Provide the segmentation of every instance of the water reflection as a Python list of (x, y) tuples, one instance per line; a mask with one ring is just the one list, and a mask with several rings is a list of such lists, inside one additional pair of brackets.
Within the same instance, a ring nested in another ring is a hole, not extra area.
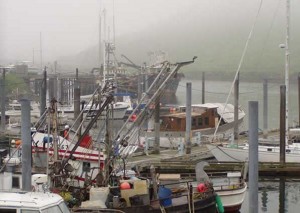
[(286, 181), (285, 177), (281, 177), (280, 179), (279, 186), (279, 211), (280, 213), (284, 213), (285, 211), (285, 196), (286, 198), (285, 190), (286, 184), (285, 186), (285, 181)]
[[(300, 212), (300, 204), (299, 200), (300, 196), (300, 179), (292, 179), (284, 177), (281, 177), (273, 180), (269, 179), (268, 180), (264, 179), (260, 179), (259, 184), (259, 192), (258, 197), (259, 207), (258, 212), (264, 213), (265, 212), (296, 213)], [(249, 212), (249, 196), (247, 192), (243, 205), (240, 212), (245, 213)]]

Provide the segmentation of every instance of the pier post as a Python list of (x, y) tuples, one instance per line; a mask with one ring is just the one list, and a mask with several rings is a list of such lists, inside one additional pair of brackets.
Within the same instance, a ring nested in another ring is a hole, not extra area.
[(31, 187), (32, 161), (31, 140), (31, 134), (30, 107), (30, 102), (29, 100), (24, 98), (20, 100), (21, 106), (21, 123), (22, 121), (21, 130), (22, 151), (22, 190), (27, 191), (31, 191)]
[(286, 91), (286, 87), (285, 85), (281, 85), (280, 88), (280, 163), (283, 164), (285, 163), (285, 146), (288, 141), (286, 141), (286, 133), (287, 135), (286, 128)]
[(1, 132), (4, 133), (5, 131), (5, 124), (6, 126), (5, 121), (6, 123), (5, 114), (5, 102), (6, 98), (5, 87), (5, 71), (6, 73), (5, 69), (3, 69), (1, 81)]
[(268, 134), (268, 81), (269, 80), (265, 79), (263, 85), (263, 137), (266, 138), (267, 138)]
[(46, 67), (44, 68), (43, 79), (41, 84), (40, 101), (40, 114), (41, 118), (44, 113), (46, 109), (46, 104), (47, 88), (47, 74)]
[(158, 191), (157, 178), (155, 169), (154, 165), (151, 165), (150, 168), (150, 172), (152, 180), (153, 194), (153, 199), (158, 199)]
[(186, 133), (185, 137), (186, 141), (186, 154), (191, 154), (191, 125), (192, 121), (191, 120), (191, 106), (192, 92), (191, 90), (192, 86), (191, 82), (187, 82), (186, 85), (187, 86), (186, 93)]
[(49, 100), (53, 100), (51, 99), (55, 98), (55, 91), (54, 93), (55, 84), (54, 86), (55, 78), (53, 77), (49, 77), (48, 84), (48, 88)]
[(249, 165), (249, 212), (258, 212), (258, 162), (259, 158), (258, 153), (258, 102), (256, 101), (249, 101), (248, 105), (249, 111)]
[(203, 72), (202, 75), (202, 104), (205, 104), (205, 72)]
[(239, 137), (239, 129), (238, 122), (239, 118), (238, 117), (239, 111), (238, 107), (239, 103), (239, 75), (238, 73), (236, 80), (235, 79), (234, 90), (234, 139), (237, 141)]
[(155, 120), (154, 129), (155, 133), (154, 150), (153, 154), (159, 154), (160, 152), (160, 99), (159, 97), (156, 101), (155, 99), (155, 113), (154, 111)]
[(74, 84), (74, 120), (78, 120), (77, 121), (74, 125), (74, 128), (77, 130), (79, 128), (80, 124), (80, 119), (78, 119), (76, 118), (78, 118), (78, 117), (80, 113), (80, 105), (81, 107), (80, 100), (80, 85), (78, 77), (78, 68), (76, 68), (76, 76)]
[(298, 75), (298, 127), (300, 127), (300, 72)]

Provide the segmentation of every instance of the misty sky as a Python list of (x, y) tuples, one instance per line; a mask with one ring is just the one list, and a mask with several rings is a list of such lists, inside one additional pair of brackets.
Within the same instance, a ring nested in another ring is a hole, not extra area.
[[(0, 46), (1, 50), (0, 63), (14, 63), (18, 61), (35, 59), (39, 64), (40, 52), (40, 31), (42, 35), (43, 62), (51, 62), (60, 57), (77, 54), (89, 48), (97, 45), (98, 41), (99, 12), (105, 7), (107, 11), (107, 24), (112, 30), (112, 21), (113, 1), (87, 0), (0, 0)], [(208, 43), (212, 45), (210, 49), (218, 51), (218, 46), (225, 39), (231, 40), (232, 36), (241, 33), (240, 42), (244, 44), (253, 23), (261, 0), (162, 0), (114, 0), (116, 38), (120, 40), (125, 37), (144, 35), (139, 39), (148, 42), (144, 32), (156, 33), (161, 43), (169, 43), (158, 36), (164, 32), (154, 30), (161, 30), (160, 26), (168, 32), (181, 34), (183, 41), (188, 41), (199, 37), (203, 43)], [(264, 29), (263, 24), (267, 24), (269, 30), (271, 25), (278, 26), (283, 26), (285, 19), (285, 0), (264, 0), (257, 29)], [(294, 10), (299, 13), (300, 5), (297, 1), (291, 0), (292, 7), (292, 28), (298, 23), (299, 14), (293, 13)], [(164, 46), (157, 43), (147, 44), (155, 49)], [(285, 28), (278, 32), (280, 39), (284, 37)], [(184, 52), (198, 53), (190, 48)], [(209, 38), (217, 40), (205, 41)], [(237, 54), (241, 54), (240, 48)], [(165, 48), (172, 49), (170, 46)]]

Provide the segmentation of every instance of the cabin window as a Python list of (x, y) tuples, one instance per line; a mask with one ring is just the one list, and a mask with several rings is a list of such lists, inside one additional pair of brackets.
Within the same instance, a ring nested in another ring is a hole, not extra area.
[(193, 118), (192, 121), (192, 126), (196, 126), (196, 118)]
[(209, 125), (209, 118), (207, 117), (205, 117), (205, 125)]
[(82, 167), (83, 172), (90, 172), (91, 167), (90, 162), (83, 162), (83, 169)]
[(203, 121), (201, 116), (199, 119), (198, 117), (198, 126), (202, 126), (203, 125)]
[(16, 213), (17, 211), (17, 209), (0, 209), (0, 213)]
[(17, 213), (17, 209), (0, 209), (0, 213)]
[(15, 110), (21, 111), (21, 106), (15, 106), (14, 109)]
[(20, 187), (20, 181), (19, 177), (14, 177), (13, 175), (12, 180), (12, 188), (15, 188), (19, 189)]
[(272, 151), (272, 148), (267, 148), (267, 151)]

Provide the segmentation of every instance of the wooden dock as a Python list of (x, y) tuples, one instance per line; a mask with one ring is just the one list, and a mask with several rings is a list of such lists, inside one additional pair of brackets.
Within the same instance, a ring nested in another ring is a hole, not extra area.
[[(210, 165), (204, 168), (207, 171), (221, 172), (224, 171), (241, 171), (245, 164), (244, 162), (219, 162), (214, 159), (211, 153), (207, 150), (206, 146), (196, 146), (192, 148), (192, 153), (190, 154), (179, 155), (177, 150), (164, 150), (159, 153), (161, 154), (138, 155), (130, 157), (127, 164), (128, 168), (137, 167), (141, 173), (147, 174), (151, 165), (154, 165), (158, 173), (168, 173), (170, 174), (179, 173), (185, 176), (192, 177), (195, 173), (195, 166), (198, 162), (203, 161), (207, 161)], [(300, 163), (285, 163), (285, 164), (265, 162), (259, 162), (259, 176), (262, 177), (267, 176), (279, 176), (296, 177), (300, 177)]]

